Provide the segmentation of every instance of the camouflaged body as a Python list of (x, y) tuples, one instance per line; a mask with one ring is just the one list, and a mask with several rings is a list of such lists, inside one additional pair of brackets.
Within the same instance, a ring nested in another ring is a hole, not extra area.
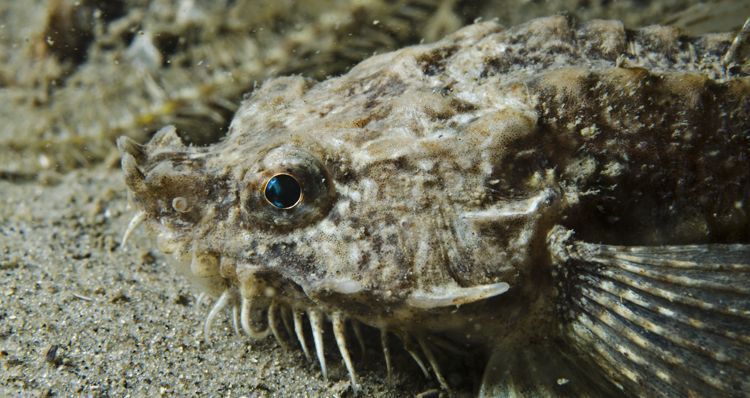
[[(317, 83), (295, 76), (266, 81), (239, 109), (224, 141), (206, 148), (184, 147), (172, 132), (157, 135), (136, 160), (142, 175), (126, 174), (135, 198), (163, 248), (180, 259), (183, 269), (215, 296), (228, 289), (266, 301), (269, 286), (274, 298), (289, 307), (342, 313), (371, 326), (415, 334), (442, 334), (463, 342), (479, 342), (487, 346), (508, 345), (557, 334), (566, 307), (559, 299), (567, 286), (556, 279), (547, 237), (555, 224), (573, 230), (580, 239), (618, 245), (663, 245), (749, 242), (750, 79), (743, 63), (727, 68), (721, 62), (734, 37), (726, 33), (687, 38), (668, 26), (627, 30), (617, 21), (575, 22), (561, 16), (535, 20), (508, 30), (490, 21), (469, 26), (437, 42), (374, 56), (342, 76)], [(297, 176), (303, 188), (303, 203), (290, 210), (278, 210), (263, 200), (263, 182), (279, 171)], [(509, 285), (507, 293), (479, 292), (472, 287)], [(189, 211), (174, 211), (171, 200), (186, 197)]]

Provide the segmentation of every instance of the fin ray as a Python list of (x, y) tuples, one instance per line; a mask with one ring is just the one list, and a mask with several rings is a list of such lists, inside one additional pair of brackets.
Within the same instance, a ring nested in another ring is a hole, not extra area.
[[(747, 292), (747, 285), (743, 284), (742, 278), (734, 278), (735, 272), (750, 272), (750, 265), (739, 262), (740, 258), (732, 258), (742, 255), (750, 257), (750, 245), (702, 245), (647, 247), (627, 247), (600, 245), (581, 243), (579, 251), (581, 257), (585, 257), (590, 261), (607, 264), (631, 273), (680, 286), (731, 292), (743, 294)], [(710, 253), (720, 253), (728, 258), (710, 257)], [(674, 252), (669, 255), (663, 253), (670, 250)], [(681, 254), (685, 258), (678, 258)]]
[[(634, 362), (641, 368), (648, 366), (651, 373), (666, 383), (672, 385), (677, 379), (683, 385), (697, 392), (704, 392), (707, 386), (715, 389), (712, 395), (719, 395), (723, 385), (721, 380), (728, 376), (738, 380), (742, 379), (742, 372), (730, 367), (719, 368), (712, 366), (712, 361), (700, 354), (710, 354), (709, 350), (700, 348), (693, 344), (689, 347), (683, 346), (686, 342), (682, 336), (671, 341), (667, 334), (675, 330), (651, 330), (639, 326), (650, 324), (658, 328), (659, 326), (651, 322), (643, 322), (637, 323), (637, 315), (630, 314), (621, 308), (616, 313), (606, 310), (606, 304), (602, 304), (599, 300), (607, 302), (601, 299), (588, 300), (584, 305), (597, 311), (604, 311), (602, 315), (588, 314), (609, 327), (606, 338), (616, 343), (616, 348), (626, 352), (629, 360)], [(718, 356), (727, 354), (716, 353), (711, 359), (715, 361), (719, 360)], [(630, 315), (630, 319), (624, 318)]]
[(742, 244), (687, 245), (677, 246), (614, 246), (576, 241), (570, 232), (558, 228), (549, 235), (550, 249), (558, 261), (557, 269), (567, 302), (563, 306), (570, 322), (566, 328), (568, 336), (579, 353), (592, 359), (619, 384), (632, 393), (659, 396), (750, 396), (750, 318), (750, 245)]
[[(706, 322), (701, 313), (692, 307), (684, 304), (679, 301), (672, 301), (639, 289), (635, 286), (625, 284), (616, 279), (609, 279), (605, 281), (596, 280), (588, 276), (580, 276), (579, 279), (584, 283), (613, 295), (623, 302), (628, 302), (644, 310), (640, 311), (647, 316), (661, 316), (669, 322), (680, 322), (680, 326), (693, 328), (731, 340), (738, 340), (745, 343), (750, 343), (750, 337), (747, 333), (747, 328), (738, 321), (736, 316), (723, 314), (718, 311), (714, 315), (710, 322)], [(679, 310), (672, 308), (677, 306)]]
[(724, 292), (710, 291), (702, 289), (688, 289), (683, 286), (655, 280), (639, 275), (612, 268), (599, 270), (599, 277), (605, 277), (621, 282), (639, 290), (643, 291), (671, 302), (677, 303), (700, 310), (750, 319), (750, 303), (747, 299), (735, 294), (728, 294)]

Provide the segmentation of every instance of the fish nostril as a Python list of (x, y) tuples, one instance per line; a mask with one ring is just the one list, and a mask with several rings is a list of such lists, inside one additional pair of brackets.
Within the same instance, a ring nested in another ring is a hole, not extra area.
[(186, 198), (178, 196), (178, 197), (173, 198), (172, 202), (172, 206), (175, 211), (182, 213), (187, 212), (189, 209), (189, 204)]
[(132, 155), (136, 161), (137, 164), (141, 163), (145, 160), (146, 156), (143, 146), (132, 139), (126, 136), (122, 136), (117, 139), (117, 145), (119, 152), (120, 150), (121, 155), (128, 154)]
[(145, 176), (138, 166), (137, 161), (134, 156), (128, 153), (123, 153), (121, 161), (121, 165), (125, 178), (126, 185), (135, 193), (143, 193), (148, 191), (145, 181)]

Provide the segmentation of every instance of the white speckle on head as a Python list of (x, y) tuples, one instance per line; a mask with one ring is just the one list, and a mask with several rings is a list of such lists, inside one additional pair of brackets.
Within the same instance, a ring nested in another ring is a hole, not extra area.
[[(363, 198), (360, 192), (345, 185), (340, 185), (336, 184), (336, 190), (340, 198), (337, 206), (344, 206), (343, 203), (348, 207), (350, 201), (358, 202)], [(348, 209), (340, 208), (342, 210), (346, 210)]]
[[(350, 213), (351, 202), (352, 201), (348, 200), (343, 199), (345, 200), (341, 200), (336, 204), (335, 211), (339, 213), (338, 214), (342, 215), (346, 215)], [(358, 192), (356, 193), (357, 199), (359, 199), (359, 194)]]
[(247, 243), (252, 241), (253, 239), (253, 237), (251, 233), (247, 231), (242, 231), (239, 237), (241, 241)]
[(326, 140), (328, 144), (332, 149), (336, 149), (336, 150), (344, 148), (349, 148), (350, 145), (344, 141), (338, 138), (331, 137)]
[(599, 132), (599, 131), (596, 125), (592, 125), (583, 128), (579, 130), (580, 135), (585, 139), (590, 139), (595, 137)]
[(41, 168), (46, 169), (50, 168), (52, 166), (52, 162), (49, 157), (43, 154), (41, 154), (40, 156), (39, 154), (38, 162)]
[(376, 200), (378, 196), (379, 191), (379, 187), (378, 183), (373, 180), (374, 179), (366, 178), (360, 182), (363, 192), (363, 196), (365, 200)]
[(227, 218), (227, 222), (233, 224), (238, 224), (241, 219), (241, 213), (239, 209), (233, 207), (228, 210)]
[(362, 254), (360, 249), (358, 245), (354, 244), (350, 246), (349, 251), (349, 260), (351, 264), (357, 264), (361, 262), (362, 260)]
[(319, 231), (323, 234), (329, 236), (336, 236), (339, 231), (337, 230), (339, 229), (336, 224), (335, 224), (329, 220), (322, 220), (318, 225), (319, 227)]
[(422, 159), (417, 162), (418, 167), (423, 171), (428, 172), (429, 172), (434, 168), (435, 164), (436, 163), (432, 160), (428, 159)]
[(433, 252), (430, 246), (429, 237), (429, 233), (425, 236), (421, 236), (417, 245), (417, 248), (414, 257), (414, 268), (416, 272), (419, 272), (425, 268), (430, 258), (430, 252)]

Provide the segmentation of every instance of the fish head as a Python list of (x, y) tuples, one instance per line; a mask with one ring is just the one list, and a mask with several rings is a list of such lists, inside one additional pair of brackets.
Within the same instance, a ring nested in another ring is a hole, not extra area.
[[(529, 274), (526, 268), (533, 256), (530, 232), (539, 216), (536, 210), (551, 200), (548, 190), (535, 188), (534, 193), (499, 203), (495, 193), (499, 165), (508, 159), (497, 148), (518, 149), (495, 141), (532, 134), (536, 120), (524, 112), (506, 109), (490, 114), (466, 114), (477, 109), (428, 88), (405, 89), (396, 78), (385, 76), (376, 90), (387, 100), (367, 104), (368, 98), (334, 103), (315, 103), (315, 96), (335, 97), (342, 89), (334, 84), (311, 87), (302, 78), (278, 78), (267, 83), (242, 105), (224, 140), (207, 148), (183, 146), (172, 127), (165, 127), (144, 147), (122, 138), (123, 170), (135, 204), (157, 237), (158, 248), (178, 259), (179, 267), (214, 297), (231, 288), (242, 296), (268, 302), (275, 300), (295, 307), (320, 308), (329, 313), (339, 311), (374, 326), (397, 327), (466, 305), (502, 295)], [(430, 123), (417, 129), (403, 123), (406, 117), (426, 119)], [(487, 124), (508, 130), (507, 136), (489, 134)], [(361, 114), (377, 115), (363, 122)], [(400, 109), (384, 109), (400, 102)]]

